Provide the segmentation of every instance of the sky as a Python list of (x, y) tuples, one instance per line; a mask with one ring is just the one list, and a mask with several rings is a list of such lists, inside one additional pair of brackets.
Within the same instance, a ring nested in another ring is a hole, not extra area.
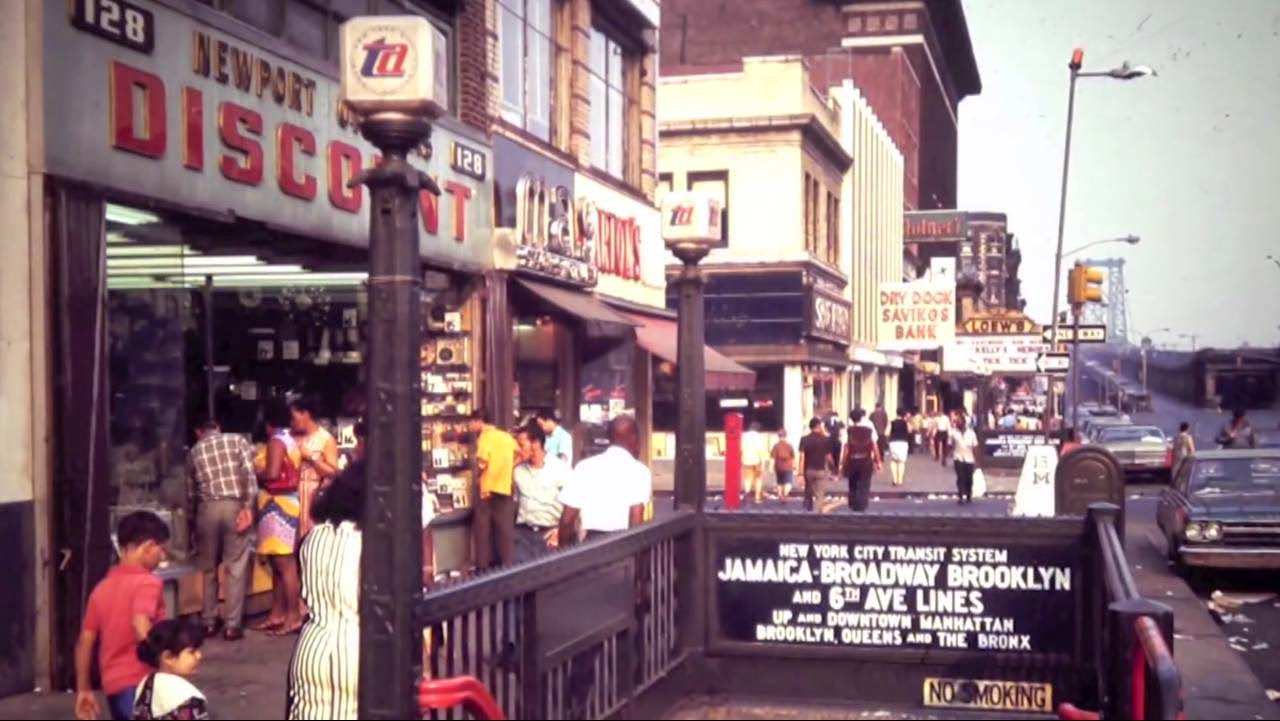
[(984, 88), (960, 104), (959, 207), (1005, 213), (1022, 249), (1021, 285), (1032, 318), (1049, 321), (1069, 81), (1068, 64), (1073, 46), (1084, 48), (1084, 71), (1105, 71), (1127, 60), (1155, 67), (1159, 76), (1126, 82), (1103, 78), (1081, 78), (1077, 84), (1065, 226), (1065, 250), (1096, 240), (1134, 234), (1143, 238), (1137, 246), (1112, 244), (1095, 247), (1063, 263), (1087, 256), (1125, 258), (1132, 341), (1148, 333), (1158, 346), (1189, 347), (1194, 332), (1197, 346), (1280, 345), (1280, 267), (1266, 256), (1280, 257), (1280, 0), (962, 0)]

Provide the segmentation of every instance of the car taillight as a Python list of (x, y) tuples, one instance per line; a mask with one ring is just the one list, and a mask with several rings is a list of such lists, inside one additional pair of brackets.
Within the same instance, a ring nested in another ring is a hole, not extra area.
[(1167, 468), (1171, 469), (1173, 465), (1173, 448), (1167, 448), (1165, 453), (1164, 466)]

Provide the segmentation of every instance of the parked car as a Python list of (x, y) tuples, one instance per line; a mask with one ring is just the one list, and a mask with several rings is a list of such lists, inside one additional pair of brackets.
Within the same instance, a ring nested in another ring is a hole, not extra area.
[(1158, 524), (1167, 542), (1170, 559), (1183, 568), (1256, 569), (1280, 570), (1280, 449), (1208, 450), (1194, 454), (1180, 463), (1170, 487), (1163, 493), (1158, 506)]
[(1255, 430), (1256, 448), (1280, 449), (1280, 429), (1272, 430)]
[(1130, 417), (1124, 415), (1110, 416), (1092, 416), (1080, 419), (1080, 431), (1082, 439), (1086, 442), (1090, 442), (1103, 427), (1111, 427), (1128, 426), (1132, 424)]
[(1169, 480), (1172, 461), (1171, 443), (1160, 428), (1153, 426), (1121, 425), (1117, 424), (1096, 424), (1090, 427), (1087, 443), (1107, 449), (1116, 457), (1127, 477), (1142, 474), (1156, 474), (1163, 480)]

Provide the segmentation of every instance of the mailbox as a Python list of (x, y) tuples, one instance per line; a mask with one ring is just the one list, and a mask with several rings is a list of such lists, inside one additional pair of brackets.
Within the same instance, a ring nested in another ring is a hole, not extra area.
[(1113, 504), (1121, 509), (1118, 529), (1123, 538), (1124, 523), (1125, 491), (1123, 470), (1114, 455), (1105, 449), (1091, 446), (1073, 448), (1060, 458), (1055, 477), (1056, 499), (1056, 515), (1085, 515), (1090, 505), (1099, 502)]

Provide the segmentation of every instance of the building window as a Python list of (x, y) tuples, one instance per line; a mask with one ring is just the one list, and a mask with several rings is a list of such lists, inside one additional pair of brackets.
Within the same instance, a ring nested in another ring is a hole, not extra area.
[(816, 254), (815, 231), (815, 217), (812, 210), (815, 203), (814, 194), (814, 183), (812, 177), (806, 172), (804, 178), (804, 235), (806, 251), (811, 254)]
[(701, 171), (688, 173), (687, 180), (688, 190), (706, 193), (720, 202), (722, 209), (721, 227), (722, 231), (722, 241), (726, 243), (729, 237), (728, 230), (729, 207), (728, 202), (728, 171)]
[(636, 103), (635, 93), (631, 89), (634, 84), (634, 61), (632, 56), (615, 38), (598, 28), (591, 28), (588, 54), (591, 150), (592, 163), (596, 167), (619, 179), (632, 180), (627, 172), (629, 155), (637, 150), (631, 146), (629, 127), (629, 108)]
[(502, 115), (504, 119), (547, 142), (551, 141), (551, 105), (553, 50), (552, 0), (498, 0), (501, 56), (501, 97)]
[(659, 173), (658, 180), (655, 192), (655, 204), (661, 206), (663, 199), (667, 193), (671, 192), (673, 188), (673, 177), (671, 173)]
[(833, 194), (827, 193), (826, 218), (826, 261), (834, 266), (839, 266), (839, 201)]

